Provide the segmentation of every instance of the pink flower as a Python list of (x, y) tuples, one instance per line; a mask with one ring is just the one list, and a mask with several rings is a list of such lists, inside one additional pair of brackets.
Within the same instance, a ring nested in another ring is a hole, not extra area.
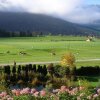
[(84, 87), (80, 86), (79, 89), (80, 91), (84, 89)]
[(72, 91), (75, 95), (78, 91), (78, 88), (76, 87), (75, 89), (74, 87)]
[(11, 91), (13, 92), (11, 93), (16, 94), (16, 90), (15, 89)]
[(24, 88), (26, 89), (23, 89), (24, 94), (29, 94), (30, 93), (30, 89), (28, 88)]
[(75, 95), (77, 94), (73, 91), (68, 92), (71, 94), (69, 95)]
[(88, 96), (87, 99), (91, 100), (92, 98), (92, 96)]
[(72, 91), (68, 89), (70, 88), (66, 88), (66, 92), (69, 93)]
[(97, 98), (98, 96), (98, 94), (94, 94), (93, 97), (93, 98)]
[(35, 92), (34, 95), (36, 97), (38, 97), (39, 93), (40, 92)]
[(5, 92), (0, 93), (2, 94), (2, 98), (3, 97), (7, 96), (7, 93)]
[(14, 99), (10, 97), (11, 98), (7, 98), (7, 100), (14, 100)]
[(81, 93), (80, 96), (81, 97), (85, 95), (84, 93)]
[(66, 86), (61, 86), (61, 87), (60, 91), (63, 92), (67, 91), (66, 90)]
[(98, 88), (97, 93), (100, 94), (100, 89), (99, 90)]
[(10, 98), (12, 96), (8, 95), (7, 94), (6, 98)]
[(81, 99), (78, 95), (77, 100), (81, 100)]
[(3, 97), (3, 94), (1, 92), (0, 97)]
[(42, 90), (41, 92), (40, 90), (40, 96), (46, 96), (46, 91)]
[(20, 92), (21, 95), (25, 94), (25, 93), (22, 89)]
[(53, 90), (53, 93), (57, 93), (61, 90), (60, 89), (57, 89)]
[(18, 96), (20, 95), (20, 90), (16, 90), (16, 91), (15, 95)]
[(31, 88), (31, 94), (33, 94), (33, 93), (37, 92), (37, 90), (33, 88), (32, 90)]
[(20, 92), (21, 95), (26, 94), (30, 94), (31, 90), (30, 88), (23, 88)]
[(30, 88), (26, 87), (28, 88), (24, 88), (25, 91), (30, 91)]

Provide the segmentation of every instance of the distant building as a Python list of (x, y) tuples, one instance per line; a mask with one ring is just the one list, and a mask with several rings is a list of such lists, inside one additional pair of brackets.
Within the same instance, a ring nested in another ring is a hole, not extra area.
[(92, 36), (88, 36), (88, 37), (86, 41), (88, 42), (93, 41), (93, 37)]

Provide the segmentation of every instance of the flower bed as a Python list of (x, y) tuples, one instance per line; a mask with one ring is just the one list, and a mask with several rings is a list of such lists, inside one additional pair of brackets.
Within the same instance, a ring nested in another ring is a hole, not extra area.
[(79, 86), (81, 87), (73, 87), (75, 88), (71, 87), (69, 88), (65, 86), (60, 86), (62, 87), (58, 89), (54, 89), (50, 92), (46, 91), (45, 89), (40, 91), (38, 91), (34, 88), (30, 89), (30, 88), (17, 89), (11, 90), (11, 93), (3, 92), (0, 93), (0, 100), (100, 100), (100, 88), (95, 89), (91, 88), (92, 89), (87, 89), (84, 87)]
[[(24, 67), (19, 66), (17, 67), (13, 66), (12, 70), (10, 67), (11, 66), (5, 66), (4, 69), (5, 69), (3, 73), (1, 75), (0, 82), (1, 86), (0, 91), (0, 100), (100, 100), (100, 88), (96, 89), (94, 89), (90, 82), (88, 80), (84, 80), (86, 79), (84, 75), (89, 75), (85, 73), (88, 71), (87, 70), (91, 69), (90, 67), (84, 68), (83, 67), (80, 69), (76, 70), (76, 68), (70, 69), (66, 67), (63, 67), (59, 66), (53, 67), (53, 64), (48, 65), (48, 67), (44, 66), (46, 65), (42, 66), (38, 65), (39, 66), (28, 64), (30, 65), (22, 66)], [(96, 73), (97, 72), (99, 73), (99, 67), (95, 67), (97, 68), (92, 68), (92, 70), (91, 71), (95, 69), (95, 72), (98, 76), (100, 75)], [(43, 87), (41, 89), (37, 89), (41, 86)], [(84, 76), (75, 76), (77, 75), (82, 75)], [(32, 87), (30, 88), (24, 88), (25, 87)], [(99, 87), (100, 85), (95, 85)], [(98, 82), (99, 77), (98, 79), (96, 81)], [(15, 89), (16, 87), (17, 85), (17, 89)], [(84, 69), (85, 71), (82, 70)], [(61, 86), (64, 85), (66, 86)], [(36, 88), (31, 88), (34, 87)], [(92, 72), (91, 74), (93, 74)], [(89, 76), (85, 76), (87, 77)], [(20, 89), (18, 89), (19, 87)], [(21, 89), (22, 87), (23, 89)], [(72, 86), (74, 87), (71, 87)]]

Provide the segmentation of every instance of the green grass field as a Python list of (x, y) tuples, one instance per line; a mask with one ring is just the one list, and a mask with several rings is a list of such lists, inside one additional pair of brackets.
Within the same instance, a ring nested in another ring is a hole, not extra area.
[[(86, 37), (81, 37), (63, 36), (47, 36), (45, 37), (27, 37), (5, 38), (0, 38), (0, 64), (7, 63), (13, 63), (14, 59), (17, 62), (34, 62), (51, 61), (60, 61), (63, 54), (68, 52), (69, 51), (73, 52), (76, 58), (76, 60), (85, 59), (99, 59), (100, 57), (100, 40), (96, 39), (95, 40), (94, 42), (86, 42)], [(100, 61), (87, 61), (85, 62), (78, 62), (77, 64), (78, 66), (83, 65), (100, 65)], [(19, 54), (21, 51), (27, 54), (24, 55), (20, 54)], [(52, 50), (57, 55), (51, 55)], [(6, 52), (9, 51), (9, 53)]]

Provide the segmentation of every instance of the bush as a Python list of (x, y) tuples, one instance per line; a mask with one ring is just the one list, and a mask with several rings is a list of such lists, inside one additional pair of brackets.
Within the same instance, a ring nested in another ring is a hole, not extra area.
[(84, 76), (91, 76), (100, 75), (100, 67), (98, 66), (92, 67), (94, 66), (87, 66), (85, 67), (84, 66), (80, 67), (80, 68), (76, 70), (76, 75), (81, 76), (79, 75)]
[(33, 96), (31, 95), (22, 95), (20, 96), (16, 96), (12, 97), (15, 99), (13, 100), (35, 100), (37, 99)]

